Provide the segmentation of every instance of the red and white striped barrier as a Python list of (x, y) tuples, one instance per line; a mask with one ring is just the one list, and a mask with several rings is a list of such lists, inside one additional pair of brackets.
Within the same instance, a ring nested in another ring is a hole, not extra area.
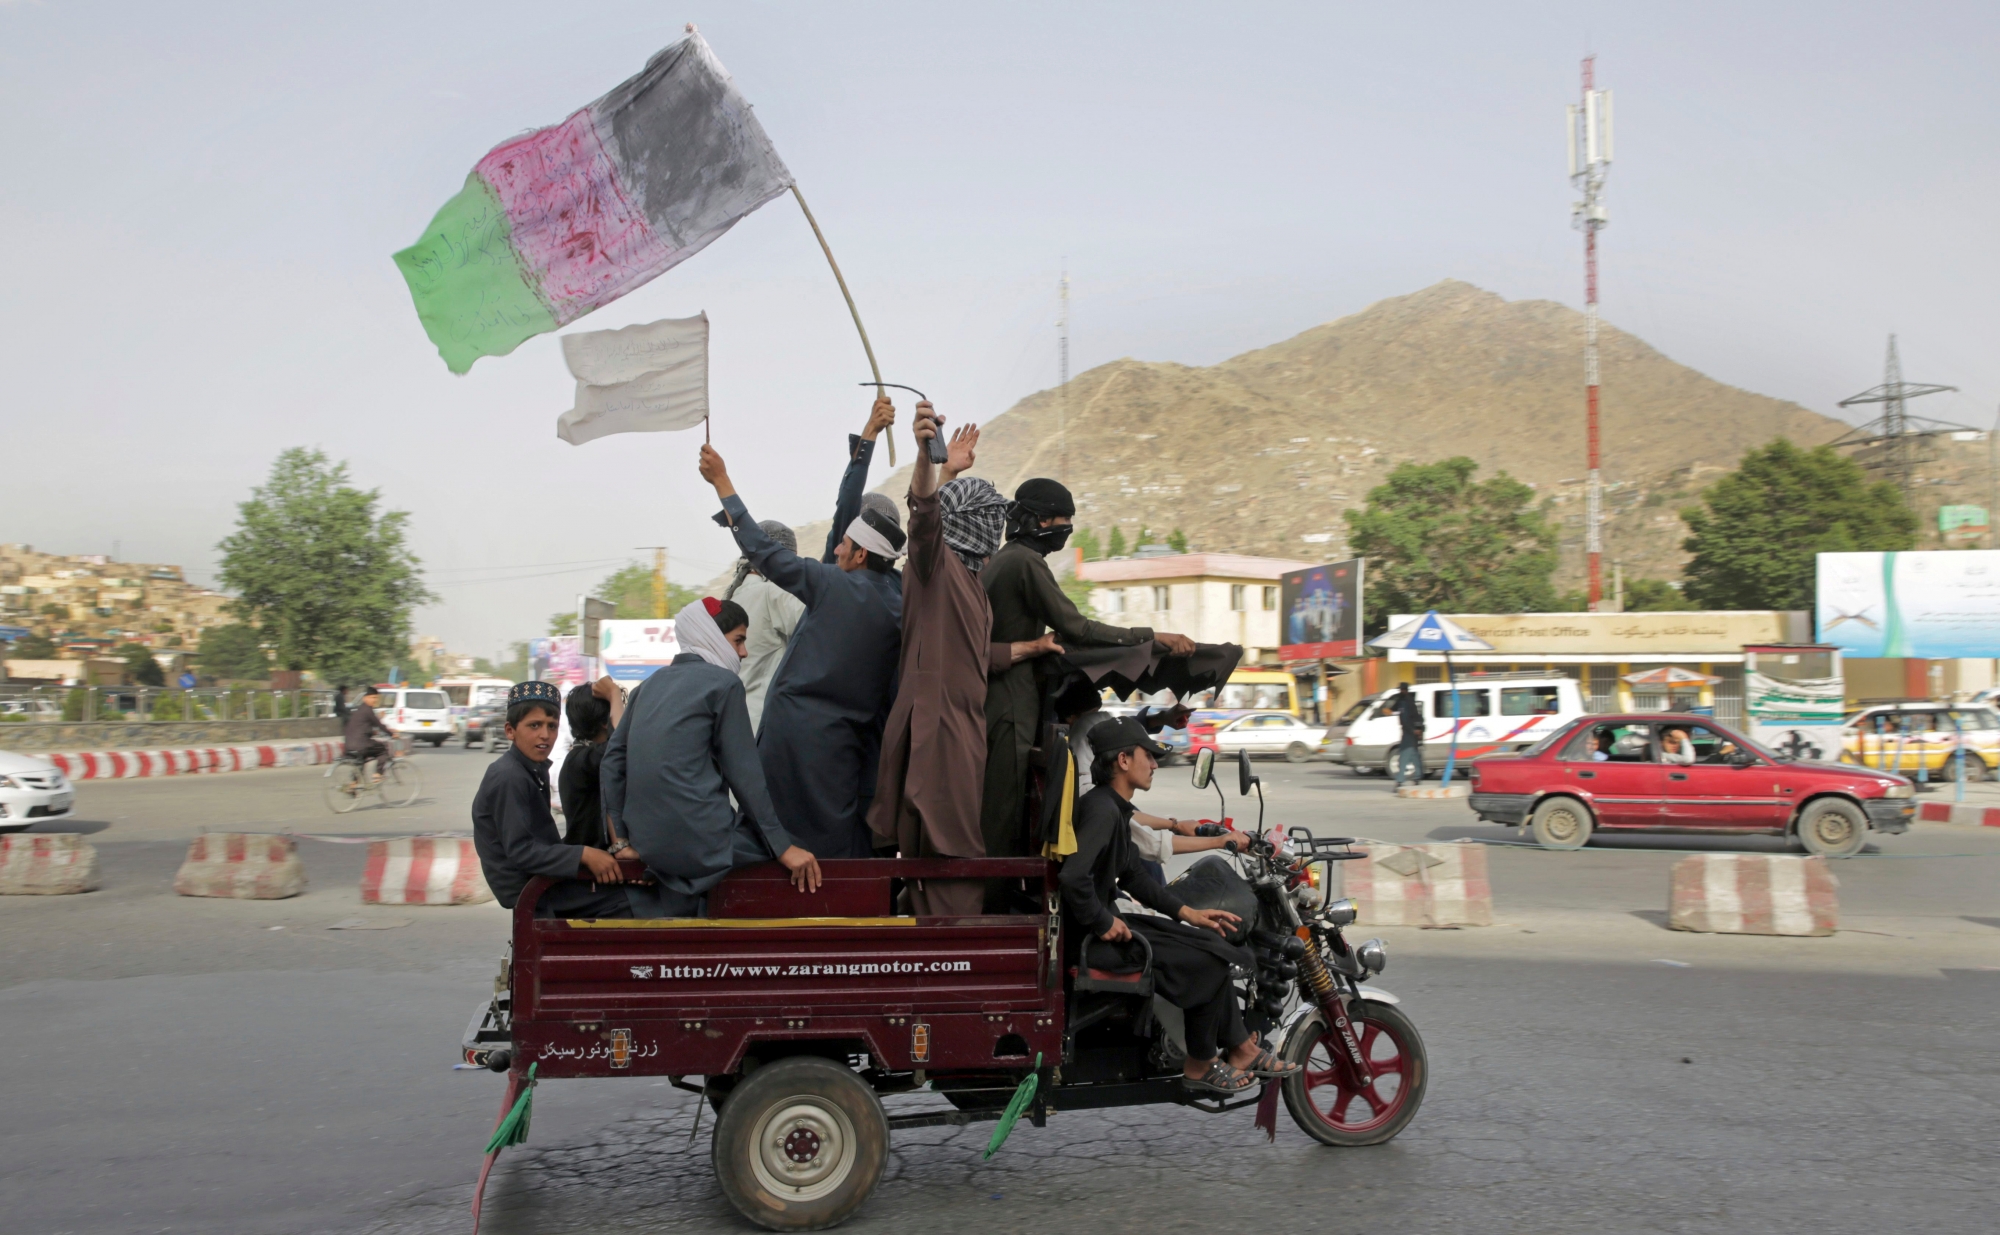
[(97, 888), (97, 853), (93, 846), (82, 843), (80, 834), (0, 834), (0, 895), (55, 895), (87, 892)]
[(460, 905), (481, 903), (495, 899), (483, 876), (472, 840), (448, 837), (409, 837), (370, 842), (360, 889), (361, 902), (368, 904), (421, 905)]
[(1337, 864), (1342, 873), (1344, 895), (1356, 901), (1360, 924), (1444, 928), (1493, 924), (1492, 896), (1485, 848), (1470, 844), (1441, 844), (1409, 847), (1373, 844), (1354, 848), (1368, 855), (1367, 859)]
[(1696, 932), (1796, 936), (1828, 936), (1836, 933), (1838, 916), (1837, 881), (1824, 858), (1747, 854), (1701, 854), (1682, 859), (1671, 868), (1669, 922), (1672, 929)]
[(297, 742), (200, 748), (165, 748), (73, 753), (30, 753), (51, 763), (71, 781), (157, 777), (256, 770), (262, 768), (320, 765), (338, 760), (343, 748), (342, 740), (333, 739)]
[(1941, 802), (1923, 802), (1918, 805), (1918, 820), (1930, 822), (1943, 822), (2000, 828), (2000, 808)]
[(229, 833), (206, 833), (195, 838), (174, 880), (174, 890), (182, 896), (242, 899), (284, 899), (303, 893), (308, 883), (292, 837), (281, 835)]

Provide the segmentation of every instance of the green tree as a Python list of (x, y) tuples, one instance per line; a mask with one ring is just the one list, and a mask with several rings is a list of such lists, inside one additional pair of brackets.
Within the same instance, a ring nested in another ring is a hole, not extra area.
[(1087, 528), (1078, 528), (1074, 534), (1071, 544), (1081, 552), (1084, 559), (1088, 561), (1101, 560), (1103, 556), (1103, 547), (1097, 536)]
[(578, 633), (578, 618), (575, 611), (554, 613), (549, 618), (547, 634), (551, 636), (570, 636)]
[(1122, 528), (1114, 526), (1110, 534), (1107, 551), (1107, 556), (1111, 558), (1118, 558), (1125, 557), (1128, 551)]
[(493, 676), (509, 679), (516, 682), (527, 680), (529, 665), (529, 645), (527, 641), (514, 641), (509, 646), (509, 659), (493, 666)]
[(1370, 634), (1385, 630), (1390, 613), (1550, 611), (1562, 601), (1550, 581), (1557, 564), (1558, 533), (1532, 505), (1533, 489), (1503, 473), (1475, 483), (1476, 463), (1463, 456), (1429, 464), (1403, 463), (1369, 494), (1365, 510), (1344, 512), (1354, 554), (1368, 558), (1365, 627)]
[(485, 676), (497, 676), (496, 666), (486, 658), (476, 656), (473, 660), (472, 671), (475, 675)]
[(1182, 554), (1188, 552), (1188, 537), (1182, 529), (1175, 527), (1167, 538), (1167, 544), (1175, 553)]
[(1684, 508), (1680, 514), (1690, 533), (1683, 546), (1692, 556), (1685, 570), (1684, 593), (1691, 607), (1715, 609), (1800, 609), (1812, 607), (1818, 552), (1910, 550), (1915, 544), (1918, 521), (1892, 482), (1869, 482), (1860, 465), (1825, 445), (1806, 450), (1781, 437), (1746, 454), (1738, 469), (1703, 490), (1700, 505)]
[(288, 670), (312, 669), (331, 682), (363, 682), (379, 676), (408, 646), (411, 610), (434, 597), (423, 585), (419, 561), (406, 545), (407, 511), (378, 512), (379, 491), (362, 491), (349, 484), (346, 464), (333, 464), (322, 451), (294, 447), (277, 457), (268, 480), (239, 506), (238, 530), (220, 543), (222, 583), (239, 594), (232, 607), (242, 619), (257, 626), (275, 646), (278, 666)]
[(1149, 528), (1142, 526), (1134, 539), (1133, 546), (1134, 551), (1149, 544), (1154, 543), (1154, 538)]
[(1624, 610), (1629, 612), (1650, 611), (1670, 611), (1686, 608), (1688, 604), (1679, 587), (1669, 581), (1641, 578), (1626, 579), (1623, 585)]
[[(617, 619), (668, 617), (701, 597), (701, 593), (692, 588), (668, 581), (668, 613), (657, 612), (651, 567), (638, 562), (632, 562), (602, 580), (591, 595), (617, 605)], [(573, 629), (551, 633), (577, 633)], [(571, 613), (570, 618), (573, 626), (575, 616)]]
[(164, 674), (149, 648), (136, 643), (128, 642), (113, 648), (112, 655), (124, 661), (127, 673), (135, 684), (156, 687), (165, 685)]
[(44, 634), (32, 633), (14, 642), (9, 652), (10, 657), (32, 660), (43, 660), (55, 658), (58, 650), (54, 641)]
[(203, 672), (216, 679), (255, 681), (267, 679), (270, 671), (269, 655), (262, 645), (258, 630), (240, 623), (207, 628), (203, 630), (197, 658)]

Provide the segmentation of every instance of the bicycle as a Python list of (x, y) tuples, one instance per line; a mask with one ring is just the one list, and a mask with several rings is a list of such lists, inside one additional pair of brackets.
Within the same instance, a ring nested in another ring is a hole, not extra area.
[(376, 761), (344, 753), (323, 775), (323, 795), (329, 809), (337, 814), (346, 814), (357, 808), (365, 797), (373, 793), (384, 806), (401, 807), (410, 805), (421, 793), (421, 776), (414, 763), (402, 755), (390, 758), (378, 782), (367, 765)]

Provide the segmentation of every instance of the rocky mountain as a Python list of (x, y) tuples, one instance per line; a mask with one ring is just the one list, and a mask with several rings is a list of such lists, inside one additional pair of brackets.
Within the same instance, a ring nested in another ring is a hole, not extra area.
[[(1583, 315), (1551, 301), (1509, 301), (1470, 284), (1448, 280), (1205, 368), (1121, 358), (1078, 375), (1063, 389), (1036, 392), (984, 425), (978, 471), (1005, 491), (1034, 474), (1064, 477), (1079, 498), (1078, 522), (1105, 538), (1118, 525), (1129, 543), (1142, 525), (1160, 536), (1179, 526), (1198, 549), (1301, 558), (1335, 559), (1344, 552), (1343, 510), (1365, 504), (1366, 495), (1397, 463), (1469, 455), (1486, 475), (1502, 469), (1540, 490), (1564, 534), (1563, 586), (1577, 586), (1582, 576), (1585, 453), (1582, 375)], [(1751, 448), (1782, 434), (1810, 446), (1844, 433), (1846, 424), (1789, 402), (1726, 386), (1668, 358), (1632, 335), (1605, 324), (1600, 327), (1607, 558), (1622, 562), (1628, 575), (1676, 578), (1683, 559), (1678, 507)], [(895, 496), (907, 491), (907, 467), (878, 487)]]

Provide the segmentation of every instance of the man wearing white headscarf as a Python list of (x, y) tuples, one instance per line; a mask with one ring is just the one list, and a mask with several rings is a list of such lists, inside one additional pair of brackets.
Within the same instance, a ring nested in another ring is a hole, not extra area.
[[(909, 493), (909, 562), (903, 574), (902, 644), (898, 690), (884, 732), (877, 792), (867, 818), (877, 846), (911, 858), (975, 858), (987, 856), (980, 826), (986, 756), (986, 679), (1028, 655), (1056, 649), (1050, 637), (1017, 650), (1010, 644), (990, 644), (991, 606), (977, 576), (989, 554), (999, 547), (1007, 502), (987, 480), (959, 475), (974, 465), (978, 428), (968, 424), (954, 433), (940, 479), (926, 446), (942, 430), (929, 402), (919, 402), (913, 429), (918, 445)], [(920, 916), (980, 914), (985, 893), (982, 880), (928, 880), (911, 886), (912, 910)]]
[(638, 915), (667, 918), (704, 916), (706, 893), (735, 867), (776, 859), (786, 865), (801, 890), (816, 889), (820, 875), (814, 854), (796, 844), (774, 809), (750, 727), (740, 671), (748, 625), (744, 611), (733, 602), (706, 598), (686, 606), (674, 621), (679, 653), (634, 693), (604, 754), (601, 778), (604, 808), (654, 877), (653, 887), (629, 889)]
[[(892, 568), (907, 539), (895, 518), (861, 500), (856, 477), (865, 482), (865, 466), (851, 462), (842, 487), (840, 510), (859, 510), (839, 531), (831, 562), (812, 561), (774, 542), (751, 517), (717, 452), (705, 444), (701, 449), (700, 475), (714, 487), (724, 506), (716, 521), (731, 529), (741, 552), (757, 572), (804, 603), (805, 612), (769, 689), (757, 740), (771, 797), (791, 834), (820, 858), (866, 858), (872, 851), (865, 815), (873, 792), (882, 731), (894, 693), (901, 617), (901, 581)], [(880, 400), (870, 421), (871, 429), (894, 410)]]

